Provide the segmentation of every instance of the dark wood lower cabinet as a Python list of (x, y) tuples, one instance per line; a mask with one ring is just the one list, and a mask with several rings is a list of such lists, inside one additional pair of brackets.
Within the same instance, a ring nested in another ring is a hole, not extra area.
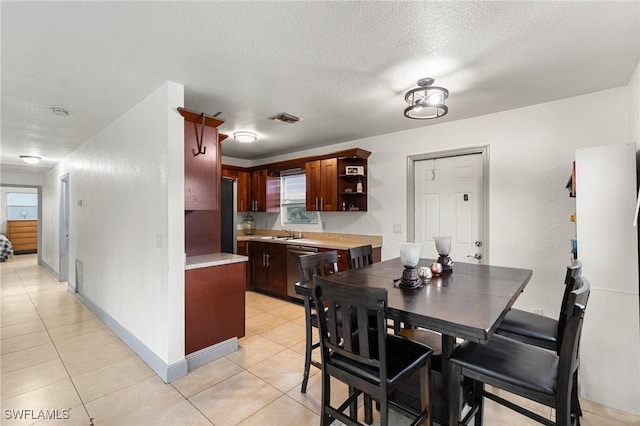
[[(338, 267), (339, 271), (344, 271), (349, 269), (348, 254), (348, 250), (341, 250), (326, 248), (320, 248), (319, 251), (323, 252), (336, 250), (338, 254)], [(376, 263), (381, 261), (381, 249), (381, 247), (373, 248), (373, 255), (372, 253), (373, 262)]]
[(245, 334), (245, 300), (246, 262), (242, 262), (218, 266), (187, 270), (185, 272), (185, 353), (189, 354), (234, 337), (243, 338)]
[[(280, 298), (289, 299), (287, 292), (287, 267), (286, 262), (288, 261), (286, 245), (267, 242), (252, 241), (247, 243), (248, 247), (245, 252), (240, 252), (240, 245), (238, 245), (238, 254), (248, 255), (250, 260), (248, 276), (250, 277), (250, 284), (248, 284), (248, 288), (269, 294)], [(347, 250), (337, 250), (338, 254), (338, 266), (340, 272), (349, 269), (348, 262), (348, 255)], [(381, 247), (373, 249), (373, 262), (381, 262)], [(318, 248), (319, 252), (331, 251), (337, 249), (325, 248)]]
[[(237, 254), (245, 256), (250, 257), (250, 245), (248, 241), (237, 241)], [(246, 290), (250, 290), (252, 281), (251, 276), (251, 262), (245, 262), (246, 276)]]
[(287, 268), (286, 264), (287, 258), (285, 245), (257, 242), (251, 242), (250, 255), (252, 285), (254, 289), (280, 297), (286, 297), (287, 275)]

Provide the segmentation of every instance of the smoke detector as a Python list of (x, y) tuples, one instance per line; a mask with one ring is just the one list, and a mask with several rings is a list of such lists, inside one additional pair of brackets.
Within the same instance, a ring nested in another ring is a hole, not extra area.
[(299, 122), (301, 119), (298, 117), (288, 113), (283, 112), (271, 117), (269, 117), (269, 119), (275, 121), (279, 121), (286, 124), (293, 124)]

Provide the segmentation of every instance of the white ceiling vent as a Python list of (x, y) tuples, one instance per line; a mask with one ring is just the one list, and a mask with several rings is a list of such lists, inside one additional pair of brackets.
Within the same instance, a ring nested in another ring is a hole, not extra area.
[(268, 118), (271, 120), (278, 121), (279, 121), (286, 124), (293, 124), (299, 122), (301, 119), (298, 117), (291, 114), (285, 113), (284, 112)]

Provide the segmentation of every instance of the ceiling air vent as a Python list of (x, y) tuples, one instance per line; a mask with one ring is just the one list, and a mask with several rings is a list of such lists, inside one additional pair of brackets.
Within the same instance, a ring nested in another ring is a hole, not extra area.
[(276, 115), (268, 118), (271, 120), (278, 121), (279, 121), (286, 124), (293, 124), (299, 122), (301, 119), (298, 117), (291, 114), (285, 113), (281, 113)]

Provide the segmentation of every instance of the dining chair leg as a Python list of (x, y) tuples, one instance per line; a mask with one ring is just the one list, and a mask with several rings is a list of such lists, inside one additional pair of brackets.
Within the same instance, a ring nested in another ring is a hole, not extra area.
[(449, 420), (448, 425), (458, 425), (460, 420), (461, 404), (461, 399), (462, 384), (460, 379), (461, 375), (461, 367), (455, 364), (449, 364), (449, 369), (448, 373), (449, 377), (448, 390), (448, 413), (443, 413), (443, 417), (448, 414)]
[[(357, 398), (355, 398), (349, 406), (349, 414), (352, 419), (357, 419), (358, 414), (357, 413), (358, 408), (357, 407)], [(353, 395), (357, 390), (355, 387), (349, 386), (348, 393), (349, 391), (349, 395)]]
[(420, 371), (420, 407), (421, 411), (426, 411), (428, 415), (428, 425), (433, 426), (433, 407), (431, 404), (431, 397), (433, 394), (432, 382), (431, 377), (431, 359), (429, 359), (426, 366)]
[(478, 408), (474, 417), (474, 426), (483, 426), (484, 400), (484, 394), (483, 396), (484, 388), (484, 383), (476, 381), (474, 381), (473, 392), (473, 404)]
[(321, 400), (322, 404), (321, 415), (321, 426), (330, 426), (334, 419), (327, 412), (327, 407), (329, 406), (330, 402), (331, 389), (330, 388), (330, 376), (322, 371), (322, 393)]
[(307, 386), (309, 377), (313, 346), (312, 337), (313, 335), (312, 331), (311, 316), (311, 300), (309, 297), (305, 297), (304, 301), (305, 315), (306, 336), (305, 341), (305, 359), (304, 366), (303, 379), (301, 387), (301, 393), (306, 393)]
[(380, 426), (387, 426), (388, 424), (388, 397), (387, 392), (382, 391), (380, 397)]
[(577, 415), (577, 421), (579, 425), (579, 418), (583, 415), (580, 404), (578, 393), (578, 372), (577, 369), (573, 376), (572, 395), (572, 412)]
[(365, 423), (369, 425), (373, 424), (373, 402), (372, 397), (368, 394), (364, 393), (364, 405)]

